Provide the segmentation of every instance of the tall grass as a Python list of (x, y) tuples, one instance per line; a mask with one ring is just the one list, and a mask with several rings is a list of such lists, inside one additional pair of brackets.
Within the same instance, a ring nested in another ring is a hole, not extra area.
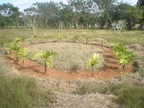
[(135, 86), (135, 85), (124, 82), (123, 82), (119, 84), (114, 84), (102, 86), (101, 84), (91, 83), (81, 84), (83, 85), (79, 86), (78, 87), (74, 93), (81, 94), (79, 95), (90, 94), (94, 94), (98, 92), (104, 94), (112, 94), (117, 96), (115, 97), (117, 97), (115, 101), (122, 107), (120, 108), (144, 108), (144, 87), (139, 86)]
[(45, 92), (39, 89), (37, 85), (34, 80), (26, 77), (19, 77), (11, 79), (6, 79), (0, 72), (0, 108), (28, 108), (41, 107), (46, 102), (50, 105), (53, 101), (53, 96), (52, 92)]
[(123, 83), (119, 84), (112, 85), (108, 88), (106, 89), (106, 93), (115, 94), (117, 97), (116, 102), (119, 103), (122, 107), (123, 108), (144, 108), (144, 87), (136, 86), (126, 83)]

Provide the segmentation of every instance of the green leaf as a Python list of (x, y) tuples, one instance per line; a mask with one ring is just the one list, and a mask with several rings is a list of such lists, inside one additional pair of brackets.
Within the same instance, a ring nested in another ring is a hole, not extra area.
[(99, 61), (98, 63), (100, 56), (100, 55), (96, 53), (94, 53), (92, 57), (89, 61), (86, 66), (88, 67), (91, 66), (92, 67), (97, 66), (98, 68), (99, 64)]

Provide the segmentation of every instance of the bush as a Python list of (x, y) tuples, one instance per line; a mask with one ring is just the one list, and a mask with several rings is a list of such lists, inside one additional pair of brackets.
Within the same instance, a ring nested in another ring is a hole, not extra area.
[(45, 92), (39, 89), (37, 85), (34, 80), (29, 78), (23, 77), (19, 77), (11, 79), (6, 79), (1, 73), (0, 75), (0, 104), (0, 108), (32, 108), (42, 106), (44, 102), (50, 103), (48, 104), (50, 105), (53, 101), (53, 94), (50, 92)]

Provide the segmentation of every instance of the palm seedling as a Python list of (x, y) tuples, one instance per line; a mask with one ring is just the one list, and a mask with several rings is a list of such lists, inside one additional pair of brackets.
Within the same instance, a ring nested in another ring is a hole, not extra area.
[(56, 55), (57, 53), (53, 51), (46, 51), (44, 52), (39, 52), (35, 54), (33, 59), (40, 58), (44, 61), (44, 68), (46, 74), (47, 68), (48, 67), (52, 67), (53, 65), (53, 59)]
[(72, 38), (73, 42), (79, 42), (81, 39), (81, 37), (79, 36), (75, 36)]
[(25, 48), (23, 48), (20, 54), (21, 59), (22, 57), (22, 63), (24, 67), (24, 63), (25, 59), (29, 58), (29, 50)]
[(94, 53), (92, 57), (87, 64), (88, 67), (89, 65), (92, 69), (92, 78), (94, 75), (93, 70), (94, 72), (94, 66), (98, 67), (99, 65), (99, 61), (100, 55), (96, 53)]
[(124, 53), (119, 57), (120, 61), (120, 64), (122, 64), (122, 68), (124, 72), (125, 70), (125, 66), (133, 63), (136, 57), (133, 53), (134, 52), (128, 51)]
[(91, 37), (90, 36), (86, 36), (85, 38), (84, 36), (84, 40), (86, 44), (91, 40)]
[(114, 47), (114, 51), (115, 50), (117, 56), (119, 57), (119, 61), (121, 65), (122, 63), (122, 68), (124, 72), (125, 70), (125, 66), (129, 64), (132, 64), (134, 61), (136, 57), (133, 52), (128, 50), (128, 49), (124, 44), (120, 43), (118, 44)]
[(58, 37), (59, 40), (62, 41), (66, 38), (64, 35), (60, 34)]
[(19, 53), (21, 49), (21, 45), (17, 42), (15, 42), (13, 43), (12, 44), (8, 46), (9, 51), (12, 51), (13, 55), (16, 60), (15, 60), (17, 64), (19, 60), (18, 56), (19, 58)]

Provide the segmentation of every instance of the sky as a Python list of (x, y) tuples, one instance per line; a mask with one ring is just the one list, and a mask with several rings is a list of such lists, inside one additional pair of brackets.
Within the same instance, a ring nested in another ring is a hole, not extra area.
[[(12, 3), (12, 4), (20, 9), (20, 11), (24, 11), (22, 10), (25, 9), (29, 7), (34, 3), (39, 2), (50, 2), (48, 1), (60, 2), (67, 3), (67, 0), (0, 0), (0, 4), (6, 3), (10, 2), (8, 3)], [(132, 5), (135, 5), (136, 4), (138, 0), (119, 0), (117, 1), (122, 1), (128, 3)]]

